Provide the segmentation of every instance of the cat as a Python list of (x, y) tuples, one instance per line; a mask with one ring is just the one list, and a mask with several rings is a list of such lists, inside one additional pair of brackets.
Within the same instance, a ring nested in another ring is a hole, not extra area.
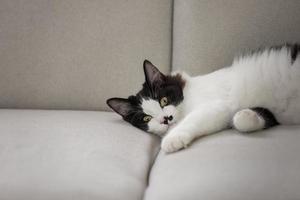
[(300, 44), (286, 44), (281, 46), (271, 47), (245, 54), (234, 59), (232, 65), (206, 75), (192, 77), (181, 71), (174, 72), (169, 75), (164, 75), (150, 61), (145, 60), (143, 64), (145, 76), (145, 82), (142, 88), (138, 93), (127, 98), (112, 98), (107, 100), (108, 106), (122, 116), (124, 120), (145, 131), (162, 136), (161, 149), (167, 153), (174, 152), (187, 147), (196, 138), (218, 132), (225, 129), (234, 128), (240, 132), (252, 132), (273, 127), (279, 124), (287, 125), (300, 124), (300, 57)]

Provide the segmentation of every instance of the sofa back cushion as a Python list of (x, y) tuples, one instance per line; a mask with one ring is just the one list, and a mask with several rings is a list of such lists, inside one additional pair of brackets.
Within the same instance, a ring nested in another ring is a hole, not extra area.
[(239, 53), (249, 49), (289, 42), (300, 42), (300, 0), (238, 0), (200, 0), (188, 0), (184, 1), (180, 0), (175, 0), (174, 5), (173, 59), (173, 65), (174, 69), (183, 69), (192, 74), (204, 74), (218, 69), (231, 64), (233, 57)]
[(0, 108), (32, 108), (55, 109), (76, 109), (107, 110), (105, 101), (108, 97), (117, 96), (127, 96), (140, 89), (143, 79), (142, 63), (145, 58), (160, 66), (163, 72), (169, 71), (170, 62), (171, 32), (171, 13), (172, 4), (171, 0), (162, 1), (158, 0), (103, 0), (95, 1), (73, 0), (56, 1), (46, 0), (35, 0), (21, 1), (1, 0), (0, 6)]

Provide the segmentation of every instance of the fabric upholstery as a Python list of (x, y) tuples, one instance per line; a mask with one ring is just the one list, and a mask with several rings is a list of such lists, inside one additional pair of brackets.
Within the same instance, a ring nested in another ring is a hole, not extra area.
[(231, 64), (234, 56), (251, 49), (255, 49), (261, 47), (279, 44), (287, 42), (300, 42), (300, 0), (249, 0), (200, 0), (175, 0), (174, 5), (173, 56), (173, 65), (174, 69), (183, 69), (193, 75), (204, 74), (229, 65)]
[(0, 108), (30, 108), (108, 110), (105, 101), (108, 97), (117, 96), (128, 96), (138, 91), (144, 80), (142, 68), (143, 59), (147, 58), (160, 67), (164, 72), (168, 71), (170, 66), (171, 30), (171, 0), (108, 0), (87, 1), (83, 0), (66, 0), (62, 1), (44, 0), (30, 0), (26, 1), (18, 0), (0, 0)]
[(193, 145), (182, 151), (168, 155), (160, 153), (151, 172), (149, 187), (146, 193), (146, 200), (181, 200), (183, 199), (196, 200), (200, 199), (211, 200), (289, 200), (300, 199), (300, 192), (299, 188), (300, 182), (300, 161), (299, 157), (300, 147), (300, 126), (288, 127), (279, 126), (268, 130), (247, 135), (238, 133), (230, 130), (217, 134), (198, 139)]
[(115, 200), (122, 199), (141, 200), (147, 183), (147, 175), (159, 147), (159, 142), (158, 138), (137, 129), (126, 123), (115, 114), (106, 112), (76, 111), (62, 111), (0, 110), (0, 200), (22, 200), (26, 199), (35, 200), (105, 200)]

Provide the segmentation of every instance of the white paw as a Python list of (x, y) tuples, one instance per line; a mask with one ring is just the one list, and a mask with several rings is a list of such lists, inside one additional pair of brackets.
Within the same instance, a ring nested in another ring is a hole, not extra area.
[(194, 139), (190, 134), (182, 132), (176, 133), (170, 132), (169, 134), (164, 137), (161, 144), (161, 148), (164, 152), (169, 153), (177, 151), (183, 148), (186, 148), (192, 141)]
[(245, 109), (240, 111), (235, 114), (233, 120), (233, 124), (235, 128), (236, 129), (241, 132), (250, 132), (260, 130), (264, 128), (265, 122), (263, 118), (261, 117), (255, 112), (250, 109)]

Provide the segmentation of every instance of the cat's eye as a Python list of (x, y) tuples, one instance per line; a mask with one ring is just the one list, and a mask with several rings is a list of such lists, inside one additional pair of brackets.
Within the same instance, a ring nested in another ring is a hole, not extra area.
[(152, 118), (152, 117), (148, 115), (144, 117), (143, 120), (145, 122), (149, 122)]
[(167, 97), (164, 97), (160, 99), (160, 103), (161, 107), (163, 107), (167, 105), (168, 104), (168, 100)]

